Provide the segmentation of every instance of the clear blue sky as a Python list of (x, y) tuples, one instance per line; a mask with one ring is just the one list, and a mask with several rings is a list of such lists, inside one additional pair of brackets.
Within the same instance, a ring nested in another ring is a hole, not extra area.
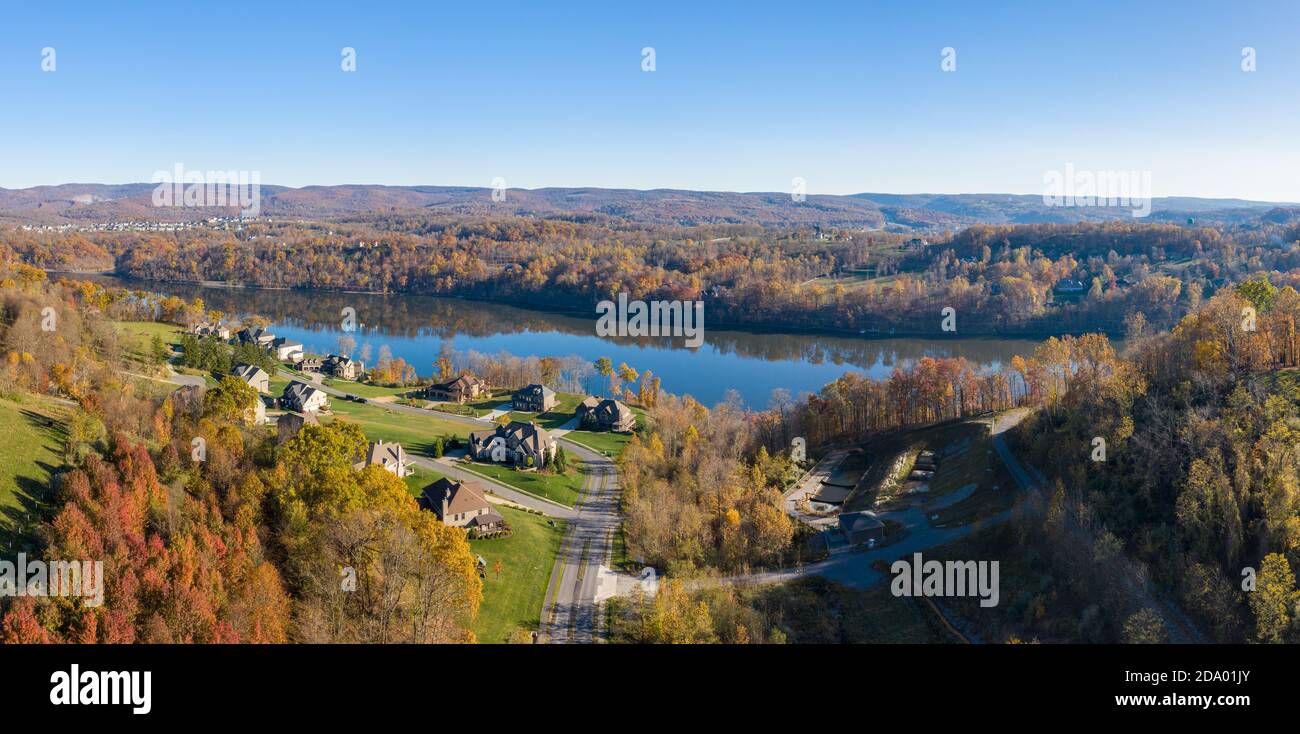
[[(143, 181), (178, 162), (193, 170), (257, 170), (265, 183), (292, 185), (353, 183), (487, 185), (499, 175), (512, 187), (583, 186), (788, 191), (792, 177), (804, 177), (810, 193), (899, 192), (1042, 192), (1044, 172), (1072, 163), (1078, 168), (1151, 171), (1155, 195), (1227, 196), (1300, 202), (1300, 2), (961, 2), (558, 2), (525, 4), (491, 0), (479, 3), (298, 2), (294, 3), (8, 3), (0, 26), (0, 187), (63, 183)], [(340, 49), (357, 49), (358, 72), (340, 71)], [(1243, 46), (1257, 49), (1258, 72), (1240, 71)], [(940, 72), (942, 48), (957, 49), (957, 72)], [(41, 72), (41, 48), (56, 48), (57, 72)], [(641, 71), (641, 48), (655, 47), (657, 71)]]

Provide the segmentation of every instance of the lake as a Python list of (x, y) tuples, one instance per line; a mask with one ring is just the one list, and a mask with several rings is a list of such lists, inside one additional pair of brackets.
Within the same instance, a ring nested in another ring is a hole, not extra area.
[(852, 369), (876, 378), (885, 378), (896, 368), (926, 357), (963, 357), (984, 368), (996, 369), (1016, 354), (1029, 355), (1038, 341), (1026, 339), (978, 338), (873, 338), (820, 334), (711, 329), (705, 313), (704, 344), (697, 349), (686, 348), (681, 338), (608, 338), (596, 336), (596, 314), (586, 318), (472, 300), (415, 295), (381, 295), (314, 291), (266, 290), (141, 281), (101, 275), (68, 277), (204, 300), (207, 307), (231, 314), (258, 314), (271, 320), (274, 334), (302, 341), (308, 353), (338, 352), (343, 308), (355, 309), (359, 330), (350, 334), (357, 343), (356, 355), (368, 346), (372, 356), (385, 347), (414, 366), (424, 376), (431, 374), (443, 341), (451, 341), (458, 352), (509, 353), (518, 356), (579, 356), (589, 361), (608, 356), (616, 366), (622, 361), (642, 372), (650, 370), (661, 379), (664, 391), (692, 396), (709, 406), (722, 400), (727, 390), (736, 389), (747, 406), (766, 409), (774, 389), (784, 388), (794, 395), (815, 391)]

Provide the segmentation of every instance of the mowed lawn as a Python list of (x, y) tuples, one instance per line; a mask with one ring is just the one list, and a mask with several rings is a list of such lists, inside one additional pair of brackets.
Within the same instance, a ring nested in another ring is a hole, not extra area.
[[(483, 601), (473, 627), (480, 643), (504, 643), (515, 629), (538, 630), (548, 582), (561, 542), (565, 527), (565, 522), (499, 505), (494, 505), (514, 530), (511, 537), (470, 541), (472, 553), (483, 557), (486, 567), (483, 583)], [(499, 579), (495, 571), (495, 562), (501, 560), (501, 573)]]
[(574, 506), (580, 497), (586, 477), (582, 463), (570, 454), (568, 470), (562, 475), (539, 471), (527, 470), (518, 470), (502, 465), (483, 462), (459, 463), (459, 468), (486, 476), (527, 493), (548, 499), (570, 507)]
[(403, 479), (410, 493), (417, 498), (421, 496), (425, 487), (430, 484), (442, 478), (447, 478), (443, 474), (418, 466), (412, 466), (412, 473)]
[(0, 433), (0, 529), (7, 531), (14, 527), (14, 522), (34, 504), (48, 501), (48, 489), (51, 472), (63, 464), (62, 452), (66, 434), (63, 424), (68, 412), (62, 405), (37, 398), (29, 397), (22, 403), (0, 398), (0, 423), (5, 427)]
[(331, 396), (330, 403), (335, 416), (321, 418), (322, 422), (328, 422), (339, 418), (359, 424), (369, 439), (399, 442), (407, 452), (431, 456), (433, 440), (437, 437), (466, 439), (470, 427), (462, 423), (429, 415), (420, 415), (390, 410), (380, 405), (357, 403)]

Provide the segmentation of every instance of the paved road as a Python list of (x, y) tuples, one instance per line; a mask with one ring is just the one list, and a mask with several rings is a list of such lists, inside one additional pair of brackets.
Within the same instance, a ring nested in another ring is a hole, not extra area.
[[(973, 523), (952, 527), (937, 527), (930, 524), (922, 507), (910, 507), (899, 511), (878, 513), (880, 518), (900, 522), (907, 530), (902, 540), (877, 549), (857, 551), (845, 548), (834, 553), (826, 560), (804, 566), (730, 577), (719, 580), (755, 584), (778, 583), (813, 575), (821, 576), (854, 588), (866, 588), (887, 577), (871, 567), (878, 559), (889, 563), (901, 557), (950, 543), (981, 529), (1004, 522), (1011, 517), (1012, 510), (1006, 510)], [(1034, 486), (1027, 471), (1003, 443), (1001, 433), (1022, 421), (1029, 411), (1014, 411), (994, 419), (991, 428), (998, 452), (1024, 491)], [(711, 584), (717, 582), (707, 581), (700, 583)]]
[(498, 481), (456, 466), (455, 461), (446, 461), (408, 454), (409, 458), (418, 466), (437, 472), (457, 480), (473, 482), (488, 488), (496, 495), (514, 504), (520, 505), (555, 518), (572, 519), (577, 513), (575, 509), (516, 489)]
[[(500, 483), (457, 468), (452, 464), (413, 456), (417, 464), (454, 477), (483, 483), (504, 498), (568, 521), (568, 528), (550, 578), (542, 618), (543, 639), (552, 642), (591, 642), (604, 634), (603, 623), (596, 600), (600, 565), (609, 566), (612, 556), (613, 537), (621, 522), (619, 510), (620, 487), (615, 463), (606, 456), (563, 438), (567, 425), (559, 430), (560, 439), (568, 452), (584, 463), (587, 473), (583, 494), (575, 508), (568, 508), (510, 488)], [(386, 409), (417, 415), (433, 415), (479, 429), (496, 425), (487, 420), (387, 402)], [(330, 386), (314, 385), (328, 394), (341, 398), (346, 392)], [(301, 381), (301, 376), (282, 370), (281, 376)]]
[(547, 589), (547, 603), (542, 616), (545, 642), (593, 642), (604, 634), (604, 621), (596, 601), (600, 566), (609, 566), (612, 558), (613, 538), (620, 524), (619, 503), (620, 487), (615, 463), (603, 455), (569, 441), (564, 441), (567, 450), (583, 461), (588, 474), (575, 517), (571, 519)]

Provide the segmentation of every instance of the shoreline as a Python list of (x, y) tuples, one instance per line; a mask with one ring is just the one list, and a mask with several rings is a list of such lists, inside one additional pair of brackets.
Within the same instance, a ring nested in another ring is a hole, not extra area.
[[(880, 341), (892, 339), (924, 339), (938, 341), (952, 341), (968, 339), (1015, 340), (1042, 342), (1049, 338), (1097, 333), (1104, 334), (1112, 341), (1123, 340), (1123, 333), (1110, 329), (1046, 330), (1011, 332), (984, 330), (957, 332), (904, 331), (864, 333), (850, 329), (837, 329), (822, 327), (775, 326), (745, 322), (709, 321), (710, 328), (759, 335), (831, 336), (845, 338), (860, 338), (867, 341)], [(548, 304), (516, 299), (496, 299), (458, 294), (434, 294), (406, 291), (377, 291), (320, 287), (307, 288), (263, 286), (220, 281), (180, 280), (160, 280), (137, 277), (115, 270), (63, 270), (45, 269), (49, 274), (102, 275), (142, 283), (168, 284), (195, 287), (278, 292), (324, 293), (386, 297), (420, 297), (468, 301), (498, 305), (592, 321), (598, 320), (596, 314), (568, 309)]]

